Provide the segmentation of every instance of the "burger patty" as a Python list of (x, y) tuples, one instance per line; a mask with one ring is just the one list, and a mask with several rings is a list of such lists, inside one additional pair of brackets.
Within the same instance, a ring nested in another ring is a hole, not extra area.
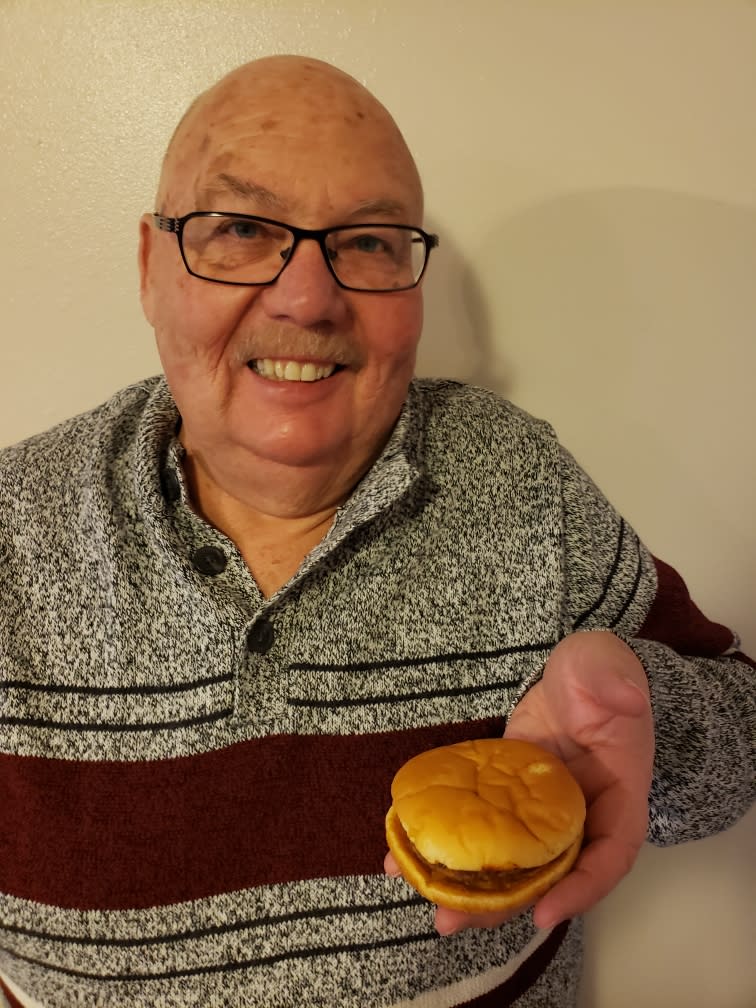
[(482, 869), (478, 871), (455, 870), (439, 863), (432, 863), (426, 860), (408, 838), (408, 842), (414, 855), (426, 870), (433, 881), (443, 881), (456, 883), (467, 889), (475, 891), (494, 891), (499, 892), (528, 878), (539, 874), (552, 861), (540, 866), (529, 868), (515, 868), (504, 870)]

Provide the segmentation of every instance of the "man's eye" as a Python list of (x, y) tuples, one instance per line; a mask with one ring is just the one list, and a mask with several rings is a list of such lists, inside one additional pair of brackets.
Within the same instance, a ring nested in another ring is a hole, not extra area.
[(367, 234), (356, 236), (353, 240), (353, 247), (360, 252), (373, 253), (384, 251), (386, 250), (386, 243), (374, 235)]
[(224, 229), (224, 232), (232, 237), (242, 239), (249, 239), (261, 236), (261, 228), (256, 222), (239, 220), (230, 222)]

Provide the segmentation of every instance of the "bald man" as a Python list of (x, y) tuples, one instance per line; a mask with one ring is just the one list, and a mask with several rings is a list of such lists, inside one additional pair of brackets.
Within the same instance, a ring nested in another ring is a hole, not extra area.
[[(155, 209), (140, 221), (141, 300), (156, 337), (164, 373), (121, 391), (99, 408), (0, 454), (0, 656), (4, 689), (0, 709), (0, 986), (11, 1004), (55, 1006), (343, 1006), (575, 1006), (580, 972), (581, 917), (627, 873), (644, 838), (668, 844), (715, 833), (736, 820), (750, 804), (749, 665), (728, 629), (705, 620), (673, 570), (652, 556), (556, 439), (551, 428), (485, 390), (412, 377), (422, 324), (422, 280), (438, 238), (423, 228), (423, 196), (417, 168), (391, 116), (356, 80), (323, 62), (277, 56), (236, 69), (193, 103), (168, 144)], [(428, 905), (403, 882), (385, 848), (383, 824), (393, 774), (408, 757), (432, 746), (504, 734), (538, 741), (563, 756), (582, 786), (588, 805), (585, 846), (573, 872), (533, 907), (512, 915), (473, 916)]]
[[(424, 205), (417, 171), (400, 133), (384, 108), (353, 79), (327, 65), (294, 58), (274, 58), (236, 70), (194, 104), (174, 137), (165, 160), (158, 196), (160, 212), (175, 217), (197, 208), (258, 215), (310, 229), (341, 225), (360, 225), (340, 238), (338, 255), (305, 240), (291, 256), (292, 238), (263, 223), (244, 236), (248, 249), (228, 255), (257, 255), (264, 239), (271, 244), (272, 265), (260, 286), (231, 286), (239, 274), (221, 269), (214, 277), (227, 283), (197, 283), (181, 262), (175, 237), (156, 229), (151, 215), (142, 220), (140, 258), (144, 311), (155, 330), (162, 363), (182, 419), (181, 439), (192, 500), (203, 515), (235, 542), (262, 592), (269, 597), (281, 588), (329, 530), (336, 512), (382, 451), (408, 392), (422, 323), (422, 299), (419, 285), (385, 294), (352, 292), (339, 286), (339, 267), (348, 257), (387, 258), (391, 252), (357, 251), (371, 239), (361, 231), (362, 224), (421, 225)], [(193, 219), (184, 229), (184, 250), (210, 240), (202, 227), (218, 221)], [(330, 372), (326, 378), (302, 381), (301, 365), (308, 363)], [(287, 377), (265, 373), (264, 361), (279, 362)], [(424, 252), (432, 242), (417, 231), (414, 240)], [(203, 255), (220, 255), (220, 237)], [(375, 243), (398, 233), (379, 229)]]

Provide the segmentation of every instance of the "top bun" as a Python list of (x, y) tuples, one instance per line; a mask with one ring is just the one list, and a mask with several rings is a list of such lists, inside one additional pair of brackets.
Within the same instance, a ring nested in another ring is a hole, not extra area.
[(506, 871), (517, 868), (536, 868), (553, 860), (581, 839), (586, 806), (582, 791), (562, 760), (533, 743), (499, 738), (468, 741), (419, 753), (400, 768), (392, 783), (393, 810), (412, 844), (427, 862), (460, 871)]

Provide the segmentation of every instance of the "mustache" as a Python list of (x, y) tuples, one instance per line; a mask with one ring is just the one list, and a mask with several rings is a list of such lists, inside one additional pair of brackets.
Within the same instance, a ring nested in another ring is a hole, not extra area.
[(342, 334), (337, 334), (313, 328), (305, 330), (283, 323), (271, 323), (240, 339), (233, 352), (233, 359), (240, 365), (246, 365), (250, 360), (267, 358), (320, 360), (346, 366), (358, 365), (362, 363), (362, 353)]

